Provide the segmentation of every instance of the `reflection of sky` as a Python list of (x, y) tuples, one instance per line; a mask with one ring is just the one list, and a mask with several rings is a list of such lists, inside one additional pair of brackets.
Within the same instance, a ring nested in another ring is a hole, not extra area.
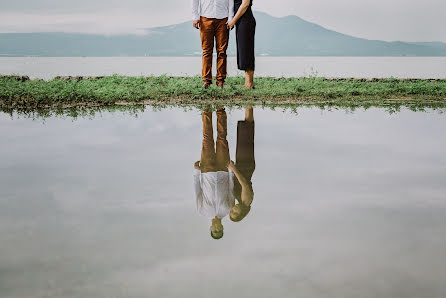
[[(442, 114), (403, 112), (391, 115), (376, 109), (351, 113), (304, 108), (295, 114), (255, 109), (256, 127), (255, 151), (257, 167), (253, 179), (255, 195), (252, 211), (244, 221), (236, 224), (224, 219), (225, 237), (217, 242), (209, 237), (209, 221), (196, 213), (192, 184), (192, 163), (199, 159), (201, 144), (201, 122), (199, 111), (187, 112), (177, 109), (141, 113), (138, 118), (105, 112), (100, 118), (74, 120), (51, 118), (44, 122), (21, 119), (11, 120), (4, 114), (0, 115), (0, 268), (0, 297), (224, 297), (229, 295), (267, 297), (379, 297), (441, 297), (446, 290), (443, 280), (446, 273), (445, 207), (446, 171), (444, 130), (446, 119)], [(241, 119), (243, 112), (235, 109), (228, 117), (228, 139), (233, 157), (235, 152), (236, 121)]]

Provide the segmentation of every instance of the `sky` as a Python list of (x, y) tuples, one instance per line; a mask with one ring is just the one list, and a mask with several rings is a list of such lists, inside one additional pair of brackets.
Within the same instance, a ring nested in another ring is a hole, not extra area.
[[(4, 33), (17, 32), (73, 32), (111, 34), (143, 34), (145, 28), (167, 25), (183, 22), (190, 19), (190, 0), (170, 0), (166, 1), (144, 0), (79, 0), (75, 1), (61, 0), (0, 0), (0, 32)], [(422, 1), (406, 0), (254, 0), (254, 9), (279, 17), (290, 15), (296, 15), (306, 20), (339, 32), (363, 38), (393, 41), (397, 40), (406, 41), (441, 41), (446, 42), (446, 19), (444, 15), (446, 8), (446, 0), (426, 0)]]

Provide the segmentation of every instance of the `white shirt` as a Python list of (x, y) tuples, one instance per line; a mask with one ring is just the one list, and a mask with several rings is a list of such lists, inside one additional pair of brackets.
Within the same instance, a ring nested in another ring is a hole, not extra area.
[(208, 18), (212, 18), (221, 19), (228, 18), (228, 20), (232, 20), (234, 16), (234, 0), (192, 0), (192, 16), (193, 20), (199, 20), (201, 16)]
[(197, 211), (202, 215), (211, 219), (215, 217), (222, 218), (229, 214), (231, 207), (236, 203), (233, 195), (233, 187), (234, 189), (233, 178), (234, 174), (230, 169), (229, 172), (220, 171), (203, 173), (200, 170), (194, 169), (194, 183)]

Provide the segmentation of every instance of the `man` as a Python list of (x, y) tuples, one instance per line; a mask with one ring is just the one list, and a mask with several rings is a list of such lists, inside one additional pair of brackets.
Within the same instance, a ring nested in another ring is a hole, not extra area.
[(231, 209), (235, 202), (233, 194), (233, 172), (227, 169), (230, 161), (228, 144), (227, 139), (227, 115), (223, 108), (217, 109), (217, 134), (216, 149), (215, 151), (212, 123), (212, 111), (206, 111), (202, 114), (203, 128), (203, 138), (201, 156), (201, 160), (194, 163), (194, 181), (197, 209), (200, 214), (207, 217), (212, 220), (210, 230), (212, 238), (219, 239), (223, 237), (223, 230), (222, 219), (229, 214)]
[(192, 0), (192, 7), (193, 27), (200, 30), (202, 46), (202, 70), (203, 86), (206, 90), (212, 83), (212, 66), (214, 43), (215, 38), (217, 57), (217, 73), (216, 78), (217, 82), (217, 86), (223, 88), (227, 74), (227, 57), (226, 52), (228, 47), (229, 37), (229, 30), (227, 26), (228, 21), (232, 21), (234, 14), (234, 0)]

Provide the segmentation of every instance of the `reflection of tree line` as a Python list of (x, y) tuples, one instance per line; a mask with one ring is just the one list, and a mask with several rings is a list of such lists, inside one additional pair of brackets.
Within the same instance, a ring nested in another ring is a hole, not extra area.
[(254, 193), (251, 180), (255, 168), (254, 147), (254, 123), (253, 108), (249, 106), (245, 112), (245, 119), (237, 123), (237, 140), (236, 159), (235, 163), (230, 160), (229, 149), (227, 138), (227, 116), (224, 108), (218, 108), (216, 113), (217, 117), (217, 138), (214, 147), (214, 142), (212, 122), (212, 111), (207, 110), (202, 113), (203, 129), (203, 139), (201, 155), (201, 160), (195, 163), (194, 181), (197, 209), (200, 214), (213, 220), (210, 228), (211, 236), (215, 239), (223, 238), (223, 230), (222, 219), (229, 214), (230, 219), (234, 222), (242, 221), (250, 211)]

